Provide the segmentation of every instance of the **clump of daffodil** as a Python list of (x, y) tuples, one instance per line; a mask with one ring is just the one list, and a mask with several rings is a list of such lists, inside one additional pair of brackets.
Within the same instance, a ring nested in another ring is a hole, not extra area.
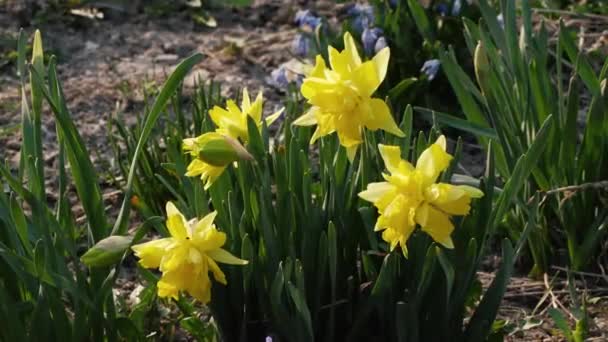
[[(243, 91), (241, 107), (240, 109), (233, 100), (227, 100), (225, 109), (215, 105), (209, 112), (210, 117), (217, 127), (216, 132), (231, 137), (235, 139), (239, 139), (245, 143), (248, 143), (248, 124), (247, 126), (248, 117), (251, 117), (257, 125), (260, 130), (262, 126), (263, 96), (261, 90), (258, 94), (254, 102), (252, 103), (246, 88)], [(265, 119), (267, 125), (271, 124), (280, 116), (284, 109), (282, 108)]]
[(253, 158), (241, 144), (236, 139), (214, 132), (209, 132), (194, 138), (183, 139), (183, 150), (189, 153), (193, 158), (187, 169), (186, 176), (193, 177), (200, 176), (205, 185), (204, 187), (206, 191), (222, 173), (229, 164), (241, 159), (245, 159), (249, 160)]
[(344, 50), (339, 52), (333, 47), (329, 46), (329, 59), (331, 68), (328, 68), (320, 54), (316, 58), (316, 64), (301, 86), (301, 92), (312, 106), (308, 112), (296, 120), (293, 124), (303, 126), (318, 125), (311, 140), (311, 144), (321, 137), (332, 133), (337, 132), (341, 145), (345, 147), (350, 160), (354, 159), (358, 147), (363, 141), (363, 128), (374, 130), (380, 129), (401, 137), (405, 135), (397, 126), (387, 104), (383, 100), (371, 97), (386, 76), (390, 53), (389, 47), (385, 47), (374, 56), (371, 61), (362, 62), (352, 36), (347, 32), (344, 36)]
[(446, 140), (443, 135), (420, 155), (415, 167), (407, 161), (401, 159), (401, 149), (397, 146), (387, 146), (380, 144), (379, 149), (389, 174), (382, 174), (386, 182), (370, 183), (366, 191), (359, 193), (361, 198), (374, 204), (377, 208), (380, 215), (375, 226), (376, 231), (383, 231), (382, 238), (389, 243), (392, 251), (399, 244), (405, 256), (407, 256), (406, 242), (417, 225), (437, 242), (448, 248), (453, 248), (451, 234), (454, 228), (449, 216), (456, 215), (467, 215), (470, 210), (471, 198), (478, 198), (484, 196), (480, 190), (466, 185), (454, 185), (443, 183), (435, 183), (440, 173), (447, 168), (452, 158), (446, 151)]
[(203, 303), (209, 302), (211, 297), (211, 283), (209, 272), (213, 274), (215, 280), (223, 284), (227, 284), (226, 277), (216, 262), (238, 265), (244, 265), (249, 262), (238, 258), (221, 248), (226, 241), (225, 233), (218, 231), (213, 222), (217, 212), (212, 212), (200, 220), (195, 220), (188, 221), (170, 201), (166, 204), (167, 218), (166, 224), (171, 236), (136, 245), (132, 247), (142, 266), (146, 268), (158, 268), (162, 272), (162, 276), (157, 285), (159, 297), (165, 297), (177, 299), (180, 291), (184, 291)]

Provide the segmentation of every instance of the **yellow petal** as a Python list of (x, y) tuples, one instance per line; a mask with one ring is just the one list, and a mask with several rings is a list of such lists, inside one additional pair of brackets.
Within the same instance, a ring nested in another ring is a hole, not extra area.
[(157, 293), (158, 297), (163, 298), (172, 298), (176, 300), (178, 299), (179, 295), (179, 290), (176, 286), (161, 279), (157, 284)]
[(172, 238), (164, 238), (160, 239), (151, 241), (144, 243), (138, 244), (131, 247), (137, 257), (140, 259), (139, 262), (143, 267), (148, 268), (158, 268), (162, 259), (165, 254), (167, 249), (172, 243)]
[(477, 196), (481, 193), (483, 195), (478, 189), (466, 186), (455, 186), (450, 184), (441, 183), (437, 184), (434, 184), (427, 188), (425, 192), (425, 196), (430, 204), (448, 214), (453, 215), (467, 215), (470, 210), (471, 193)]
[(262, 91), (259, 91), (255, 101), (254, 102), (248, 110), (243, 109), (243, 112), (246, 113), (253, 118), (254, 122), (257, 124), (261, 124), (262, 113), (263, 109), (263, 95)]
[(425, 186), (435, 182), (440, 173), (448, 167), (451, 160), (452, 156), (445, 152), (446, 146), (445, 136), (441, 135), (436, 142), (423, 151), (418, 160), (416, 166), (416, 170), (420, 171), (424, 178)]
[(179, 239), (184, 239), (188, 237), (187, 220), (183, 215), (176, 207), (173, 203), (169, 201), (166, 205), (166, 209), (167, 217), (166, 224), (169, 231), (172, 237)]
[(367, 121), (366, 125), (369, 129), (374, 130), (381, 129), (399, 137), (404, 137), (405, 135), (399, 128), (396, 123), (387, 105), (383, 100), (377, 99), (371, 99), (369, 102), (371, 112)]
[(270, 115), (265, 119), (266, 121), (266, 125), (269, 126), (280, 117), (280, 116), (283, 112), (285, 108), (284, 107), (282, 108), (271, 115)]
[(368, 97), (372, 95), (380, 85), (381, 81), (378, 76), (374, 62), (369, 61), (362, 64), (352, 72), (352, 79), (356, 87), (360, 91), (361, 96)]
[(170, 249), (165, 255), (162, 259), (159, 268), (160, 272), (174, 272), (179, 269), (183, 267), (187, 263), (190, 256), (190, 247), (183, 242), (175, 247)]
[(345, 53), (341, 53), (331, 46), (328, 47), (330, 65), (333, 71), (337, 72), (340, 76), (344, 77), (348, 76), (350, 72), (349, 67), (349, 62), (348, 57)]
[(354, 146), (350, 146), (346, 147), (347, 156), (348, 160), (352, 163), (354, 160), (356, 156), (358, 148), (358, 145), (352, 145)]
[(480, 198), (484, 196), (484, 193), (479, 189), (471, 186), (465, 185), (459, 185), (457, 186), (460, 190), (461, 189), (467, 193), (471, 198)]
[(207, 260), (209, 264), (209, 268), (213, 275), (215, 280), (220, 283), (226, 286), (227, 282), (225, 275), (217, 264), (212, 258), (208, 258)]
[(379, 144), (378, 146), (380, 154), (384, 162), (386, 168), (391, 174), (399, 172), (399, 165), (402, 160), (401, 157), (401, 151), (399, 146), (396, 146)]
[(374, 64), (379, 82), (380, 84), (384, 80), (388, 67), (390, 56), (390, 49), (387, 47), (385, 47), (374, 56), (372, 60), (373, 64)]
[(301, 116), (293, 122), (293, 125), (302, 126), (309, 126), (317, 124), (317, 120), (315, 114), (315, 112), (311, 109), (305, 114)]
[(358, 196), (366, 201), (370, 202), (375, 204), (378, 201), (389, 192), (394, 190), (395, 186), (387, 182), (376, 182), (374, 183), (369, 183), (366, 190), (359, 193)]
[(210, 301), (211, 297), (211, 282), (209, 278), (207, 268), (204, 268), (198, 275), (192, 276), (186, 284), (185, 288), (189, 294), (202, 303), (206, 304)]
[(358, 53), (357, 48), (355, 42), (353, 38), (349, 32), (345, 32), (344, 37), (343, 36), (345, 49), (343, 50), (346, 52), (346, 56), (348, 56), (349, 63), (353, 69), (358, 66), (361, 65), (361, 59)]
[(213, 259), (221, 263), (227, 264), (238, 265), (247, 265), (248, 261), (239, 258), (233, 255), (229, 252), (223, 249), (219, 248), (217, 249), (211, 250), (207, 252), (207, 255)]
[(315, 64), (314, 68), (311, 71), (309, 75), (311, 77), (316, 77), (320, 78), (324, 77), (325, 71), (327, 69), (326, 66), (325, 61), (321, 55), (317, 55), (316, 57)]
[(434, 208), (430, 205), (425, 203), (420, 206), (416, 212), (415, 220), (420, 225), (422, 230), (431, 236), (433, 240), (441, 244), (447, 248), (454, 248), (454, 246), (451, 238), (451, 234), (454, 229), (454, 227), (448, 215)]
[(216, 216), (217, 216), (217, 211), (212, 211), (214, 212), (211, 212), (205, 216), (194, 225), (193, 234), (195, 236), (198, 234), (204, 233), (207, 229), (214, 229), (214, 227), (212, 226)]
[(247, 88), (243, 88), (242, 101), (241, 108), (243, 112), (248, 112), (251, 106), (251, 104), (249, 94)]
[(198, 247), (200, 251), (207, 253), (210, 251), (218, 249), (225, 244), (226, 240), (226, 234), (217, 230), (214, 225), (213, 225), (202, 231), (197, 232), (193, 239), (193, 243)]

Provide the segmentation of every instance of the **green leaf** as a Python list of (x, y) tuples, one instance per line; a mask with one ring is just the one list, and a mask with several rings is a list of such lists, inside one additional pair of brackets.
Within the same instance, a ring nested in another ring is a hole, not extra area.
[(492, 227), (496, 227), (502, 219), (509, 206), (514, 200), (522, 186), (526, 183), (528, 177), (535, 167), (546, 145), (553, 122), (553, 115), (547, 118), (538, 132), (532, 144), (526, 153), (519, 158), (515, 166), (511, 176), (505, 185), (492, 214)]
[(506, 238), (502, 243), (502, 263), (500, 269), (497, 271), (496, 276), (477, 307), (466, 328), (465, 334), (467, 341), (483, 341), (488, 335), (491, 330), (492, 326), (513, 271), (514, 261), (514, 249)]
[(138, 161), (145, 147), (147, 141), (157, 121), (171, 96), (175, 93), (182, 81), (195, 64), (199, 63), (203, 58), (203, 54), (197, 53), (188, 58), (180, 63), (165, 83), (162, 88), (145, 120), (141, 134), (138, 140), (129, 171), (125, 193), (121, 208), (111, 234), (124, 234), (127, 228), (127, 222), (130, 210), (130, 201), (133, 191), (133, 185), (136, 173)]
[(407, 4), (408, 4), (411, 14), (421, 35), (428, 41), (432, 43), (434, 40), (434, 34), (433, 29), (423, 7), (421, 5), (418, 0), (408, 0)]
[(453, 115), (435, 111), (430, 109), (419, 107), (414, 107), (415, 110), (423, 114), (423, 116), (427, 121), (431, 122), (435, 121), (466, 132), (471, 133), (479, 137), (485, 137), (491, 139), (496, 139), (498, 138), (494, 129), (477, 124), (473, 122), (461, 119)]

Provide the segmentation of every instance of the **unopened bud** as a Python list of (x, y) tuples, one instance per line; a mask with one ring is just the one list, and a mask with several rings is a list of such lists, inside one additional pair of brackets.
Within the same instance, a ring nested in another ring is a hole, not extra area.
[(198, 156), (201, 160), (211, 165), (218, 166), (224, 166), (232, 162), (243, 159), (248, 160), (254, 159), (245, 148), (241, 145), (239, 141), (230, 137), (220, 135), (212, 132), (208, 139), (201, 139)]
[(119, 262), (125, 252), (129, 247), (133, 238), (129, 236), (124, 236), (114, 235), (100, 241), (91, 248), (83, 255), (81, 257), (81, 261), (86, 265), (90, 267), (102, 267), (109, 266), (118, 262)]
[(485, 94), (487, 87), (487, 80), (490, 69), (488, 58), (483, 44), (480, 40), (476, 47), (474, 57), (474, 64), (476, 79), (481, 89)]

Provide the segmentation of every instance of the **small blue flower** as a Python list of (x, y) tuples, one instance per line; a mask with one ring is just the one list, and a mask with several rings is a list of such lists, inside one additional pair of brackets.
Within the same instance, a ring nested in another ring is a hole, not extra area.
[(451, 13), (452, 16), (457, 16), (459, 15), (462, 8), (462, 0), (454, 0), (452, 4), (452, 8)]
[(496, 18), (500, 27), (504, 30), (504, 17), (502, 13), (500, 13)]
[(272, 337), (268, 336), (265, 338), (265, 342), (273, 342), (273, 341)]
[(382, 36), (381, 38), (380, 36), (376, 42), (374, 49), (375, 53), (377, 53), (384, 48), (388, 46), (385, 37)]
[(299, 10), (295, 16), (294, 23), (299, 26), (300, 29), (304, 29), (308, 30), (313, 31), (321, 24), (321, 18), (318, 17), (312, 14), (311, 10)]
[(271, 76), (270, 83), (275, 86), (279, 88), (285, 88), (288, 86), (289, 82), (287, 75), (286, 69), (282, 66), (278, 67), (280, 68), (275, 69), (271, 72)]
[(437, 59), (433, 59), (431, 60), (427, 60), (423, 65), (423, 66), (420, 71), (424, 74), (425, 74), (429, 81), (432, 81), (436, 76), (439, 70), (441, 62)]
[(373, 27), (375, 28), (365, 28), (361, 36), (361, 39), (365, 53), (370, 57), (374, 52), (376, 43), (383, 33), (382, 29)]
[(293, 53), (297, 56), (304, 57), (308, 57), (311, 47), (311, 41), (309, 37), (301, 33), (298, 33), (295, 38), (292, 44), (291, 48)]
[(373, 26), (375, 19), (374, 9), (371, 5), (367, 4), (355, 4), (347, 11), (347, 15), (352, 18), (351, 26), (355, 32), (360, 33), (366, 28)]
[(436, 6), (436, 11), (442, 16), (446, 16), (448, 12), (448, 8), (447, 4), (443, 3), (441, 3)]
[(391, 8), (396, 8), (398, 6), (399, 0), (389, 0), (389, 4)]

